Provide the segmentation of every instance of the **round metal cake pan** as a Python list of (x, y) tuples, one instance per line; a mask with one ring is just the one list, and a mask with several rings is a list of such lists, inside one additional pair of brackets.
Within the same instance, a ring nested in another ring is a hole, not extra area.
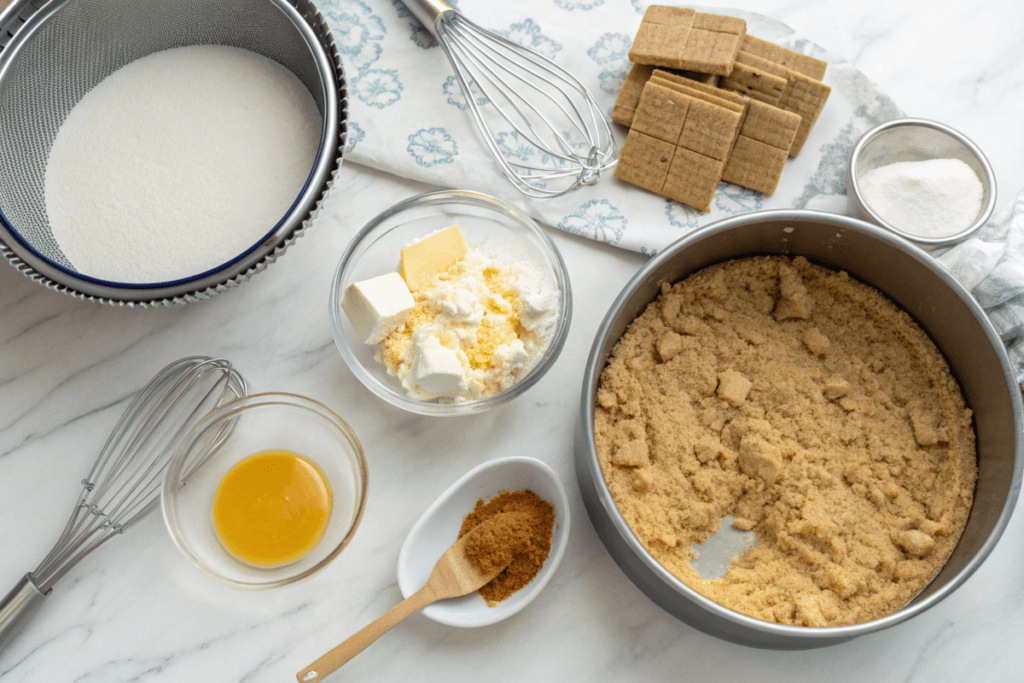
[[(931, 608), (963, 584), (989, 555), (1008, 523), (1021, 486), (1022, 461), (1021, 428), (1023, 418), (1020, 388), (997, 332), (969, 292), (924, 251), (884, 229), (856, 219), (810, 211), (756, 212), (721, 221), (686, 236), (647, 263), (616, 298), (598, 331), (585, 370), (575, 444), (575, 470), (587, 512), (603, 544), (629, 579), (660, 607), (695, 628), (728, 641), (759, 648), (789, 650), (824, 647), (894, 626)], [(707, 599), (670, 574), (646, 550), (617, 509), (599, 466), (593, 431), (595, 398), (599, 377), (613, 348), (629, 325), (659, 293), (662, 282), (674, 283), (708, 266), (731, 259), (764, 254), (801, 255), (822, 266), (843, 270), (880, 290), (915, 318), (946, 357), (974, 414), (978, 459), (978, 483), (968, 523), (951, 557), (930, 584), (905, 606), (890, 616), (851, 626), (816, 628), (776, 624), (740, 614)]]

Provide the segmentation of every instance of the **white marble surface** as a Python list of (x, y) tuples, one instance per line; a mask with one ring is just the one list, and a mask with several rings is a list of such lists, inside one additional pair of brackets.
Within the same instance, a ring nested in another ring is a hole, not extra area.
[[(176, 552), (157, 514), (89, 557), (61, 582), (28, 628), (0, 656), (0, 679), (6, 681), (282, 681), (401, 599), (394, 576), (398, 550), (409, 528), (437, 494), (474, 465), (488, 458), (525, 453), (549, 462), (569, 489), (574, 518), (567, 553), (556, 576), (539, 599), (516, 617), (487, 628), (458, 631), (415, 615), (328, 680), (691, 680), (698, 681), (811, 680), (1020, 681), (1024, 615), (1024, 528), (1019, 511), (984, 567), (942, 604), (901, 626), (824, 650), (789, 653), (758, 651), (715, 640), (665, 614), (628, 581), (600, 544), (584, 512), (572, 469), (571, 444), (583, 367), (596, 328), (611, 301), (644, 258), (551, 230), (570, 270), (576, 295), (574, 320), (566, 348), (552, 371), (522, 398), (486, 414), (449, 421), (405, 415), (376, 399), (351, 376), (334, 347), (327, 320), (327, 286), (340, 253), (359, 226), (389, 204), (428, 188), (349, 165), (341, 173), (327, 211), (281, 261), (240, 289), (185, 308), (126, 310), (84, 304), (39, 287), (0, 263), (0, 594), (36, 565), (59, 534), (83, 476), (129, 398), (162, 365), (187, 354), (223, 355), (235, 363), (255, 390), (293, 391), (324, 401), (348, 419), (364, 445), (371, 473), (365, 520), (348, 549), (320, 574), (293, 586), (255, 594), (227, 588), (200, 574)], [(1024, 188), (1022, 114), (1024, 110), (1024, 8), (1012, 0), (977, 3), (927, 2), (923, 0), (704, 2), (771, 15), (851, 61), (910, 115), (936, 119), (962, 130), (989, 155), (1000, 185), (999, 207)]]

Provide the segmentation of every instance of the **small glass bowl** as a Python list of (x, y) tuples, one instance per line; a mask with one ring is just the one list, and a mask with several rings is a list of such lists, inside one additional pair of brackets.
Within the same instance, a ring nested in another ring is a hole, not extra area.
[[(166, 525), (175, 544), (194, 565), (211, 577), (238, 588), (259, 589), (281, 586), (310, 576), (338, 556), (354, 535), (364, 510), (367, 484), (366, 462), (359, 442), (347, 423), (326, 406), (305, 397), (283, 393), (263, 393), (235, 400), (210, 413), (185, 436), (170, 461), (163, 481), (162, 508)], [(283, 566), (261, 568), (240, 561), (226, 551), (216, 536), (212, 514), (214, 494), (225, 474), (237, 463), (254, 454), (271, 449), (290, 451), (312, 461), (326, 478), (332, 493), (333, 504), (327, 529), (319, 543), (299, 560)]]
[[(903, 118), (885, 122), (865, 132), (852, 149), (847, 171), (848, 206), (853, 216), (879, 225), (925, 249), (934, 249), (951, 246), (966, 239), (983, 226), (992, 215), (996, 200), (996, 183), (994, 173), (986, 157), (971, 140), (949, 126), (925, 119)], [(959, 159), (968, 165), (977, 175), (983, 187), (982, 205), (974, 221), (958, 233), (940, 237), (926, 237), (895, 227), (883, 219), (869, 204), (863, 195), (859, 180), (869, 171), (897, 162), (925, 161), (944, 158)]]
[[(571, 318), (572, 297), (568, 272), (559, 252), (549, 236), (528, 216), (498, 199), (476, 192), (452, 190), (426, 193), (397, 203), (374, 218), (352, 240), (339, 262), (331, 288), (329, 310), (333, 337), (342, 356), (355, 376), (373, 393), (393, 405), (417, 414), (442, 416), (476, 413), (506, 403), (526, 391), (550, 369), (564, 345)], [(548, 282), (561, 292), (561, 309), (552, 341), (537, 364), (511, 387), (489, 397), (458, 403), (416, 400), (408, 396), (398, 379), (389, 375), (384, 365), (373, 359), (378, 346), (364, 343), (347, 319), (341, 307), (344, 292), (353, 283), (398, 270), (401, 248), (431, 233), (458, 223), (469, 247), (488, 239), (508, 244), (501, 257), (507, 263), (527, 261), (537, 265)]]

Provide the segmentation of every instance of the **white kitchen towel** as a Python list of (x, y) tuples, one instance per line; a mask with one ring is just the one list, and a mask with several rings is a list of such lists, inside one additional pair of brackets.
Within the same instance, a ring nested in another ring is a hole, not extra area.
[[(811, 135), (798, 157), (788, 161), (777, 191), (769, 196), (726, 183), (720, 184), (710, 212), (703, 213), (615, 179), (610, 171), (596, 184), (555, 199), (529, 200), (518, 193), (501, 173), (485, 147), (467, 109), (464, 96), (441, 49), (400, 0), (318, 0), (340, 51), (349, 80), (350, 130), (345, 163), (360, 164), (441, 186), (485, 192), (517, 206), (543, 224), (650, 255), (693, 229), (731, 215), (768, 208), (807, 208), (845, 212), (845, 163), (856, 139), (873, 125), (902, 115), (890, 99), (853, 66), (769, 18), (748, 12), (716, 9), (706, 11), (743, 17), (749, 33), (830, 62), (824, 81), (834, 89)], [(547, 55), (579, 78), (609, 116), (630, 64), (626, 56), (648, 2), (644, 0), (448, 0), (474, 22)], [(620, 145), (625, 131), (616, 127)]]
[(1017, 195), (1012, 203), (1001, 211), (970, 239), (937, 256), (937, 260), (968, 288), (979, 303), (985, 310), (1007, 348), (1018, 381), (1024, 380), (1024, 192)]

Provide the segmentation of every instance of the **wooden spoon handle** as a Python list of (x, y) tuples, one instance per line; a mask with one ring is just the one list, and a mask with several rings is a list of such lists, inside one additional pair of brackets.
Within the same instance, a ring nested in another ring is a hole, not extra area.
[(428, 589), (429, 583), (377, 619), (322, 656), (306, 668), (296, 674), (296, 679), (301, 683), (308, 683), (312, 681), (319, 681), (340, 667), (362, 651), (391, 629), (409, 616), (417, 612), (438, 599), (435, 593)]

